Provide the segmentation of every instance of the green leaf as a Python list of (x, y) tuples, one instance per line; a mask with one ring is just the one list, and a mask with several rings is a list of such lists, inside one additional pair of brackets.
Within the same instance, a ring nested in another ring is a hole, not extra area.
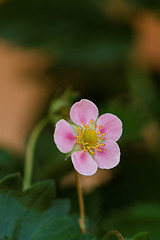
[(6, 177), (0, 182), (0, 239), (17, 240), (61, 240), (65, 240), (67, 236), (67, 238), (71, 240), (94, 240), (95, 238), (89, 235), (82, 235), (79, 228), (78, 221), (78, 217), (76, 216), (69, 215), (70, 208), (70, 204), (68, 200), (62, 199), (55, 199), (55, 185), (53, 181), (48, 180), (44, 181), (34, 184), (31, 188), (24, 192), (21, 191), (21, 186), (22, 180), (20, 174), (13, 174)]
[(109, 231), (102, 239), (103, 240), (124, 240), (123, 236), (117, 231), (115, 230), (111, 230), (113, 231)]
[(149, 239), (149, 234), (146, 232), (139, 232), (141, 233), (137, 233), (131, 240), (149, 240), (150, 238)]
[(10, 175), (9, 175), (5, 177), (2, 180), (1, 178), (0, 185), (0, 192), (5, 191), (19, 191), (22, 187), (22, 182), (21, 175), (18, 173)]

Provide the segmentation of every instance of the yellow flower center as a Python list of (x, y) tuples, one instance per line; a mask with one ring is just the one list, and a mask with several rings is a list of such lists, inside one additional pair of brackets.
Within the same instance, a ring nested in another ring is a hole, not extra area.
[(95, 150), (100, 150), (98, 151), (102, 152), (102, 147), (106, 145), (103, 142), (105, 138), (104, 139), (105, 134), (101, 134), (102, 125), (97, 130), (97, 124), (94, 124), (92, 119), (90, 122), (90, 125), (85, 125), (83, 122), (83, 128), (79, 127), (77, 127), (78, 132), (77, 139), (77, 143), (81, 144), (84, 150), (84, 151), (88, 151), (93, 155), (95, 154)]
[(98, 138), (97, 134), (94, 130), (90, 129), (89, 129), (85, 131), (84, 131), (83, 135), (84, 141), (90, 145), (95, 145), (97, 142)]

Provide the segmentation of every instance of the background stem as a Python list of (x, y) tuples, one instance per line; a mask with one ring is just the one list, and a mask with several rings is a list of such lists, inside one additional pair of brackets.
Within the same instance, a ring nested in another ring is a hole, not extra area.
[(80, 217), (79, 222), (82, 233), (86, 233), (85, 217), (85, 212), (84, 207), (83, 196), (82, 189), (80, 181), (80, 176), (78, 172), (76, 171), (75, 170), (76, 182), (77, 189), (79, 201), (80, 213)]
[(44, 128), (47, 124), (49, 122), (48, 118), (43, 118), (35, 127), (31, 133), (31, 134), (28, 141), (26, 148), (26, 154), (25, 158), (24, 173), (23, 190), (25, 190), (30, 187), (32, 179), (33, 168), (34, 156), (34, 152), (36, 143), (39, 136), (39, 135)]

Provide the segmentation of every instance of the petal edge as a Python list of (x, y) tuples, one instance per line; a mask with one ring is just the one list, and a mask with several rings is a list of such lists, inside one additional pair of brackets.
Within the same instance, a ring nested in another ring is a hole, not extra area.
[(63, 119), (62, 119), (56, 123), (54, 135), (54, 140), (56, 144), (57, 147), (61, 152), (66, 153), (70, 152), (73, 148), (76, 142), (76, 135), (74, 131), (68, 122)]
[(98, 109), (96, 105), (91, 101), (86, 99), (83, 99), (78, 102), (77, 102), (71, 107), (70, 114), (71, 120), (76, 124), (80, 126), (83, 126), (82, 122), (84, 122), (85, 125), (90, 124), (90, 120), (94, 120), (92, 121), (95, 122), (98, 116)]
[(88, 152), (84, 152), (84, 150), (80, 151), (79, 151), (72, 153), (71, 157), (72, 161), (73, 164), (75, 169), (81, 174), (86, 176), (90, 176), (96, 173), (98, 167), (96, 163), (92, 157)]
[(102, 132), (100, 133), (104, 133), (106, 134), (105, 139), (108, 140), (118, 141), (122, 133), (122, 123), (120, 119), (115, 115), (108, 113), (107, 113), (100, 116), (97, 121), (97, 127), (98, 129), (101, 125), (102, 127), (100, 131)]
[(118, 164), (120, 161), (120, 149), (118, 145), (115, 141), (109, 140), (107, 141), (105, 141), (105, 145), (102, 149), (102, 152), (96, 151), (95, 150), (95, 154), (94, 158), (99, 168), (104, 169), (109, 169), (113, 168), (118, 165)]

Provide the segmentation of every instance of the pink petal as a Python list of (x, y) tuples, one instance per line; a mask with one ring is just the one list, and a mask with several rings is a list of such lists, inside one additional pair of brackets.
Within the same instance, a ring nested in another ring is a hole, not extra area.
[(75, 103), (71, 108), (70, 113), (71, 120), (76, 124), (80, 126), (83, 126), (82, 122), (86, 123), (84, 124), (87, 125), (87, 124), (89, 125), (91, 120), (93, 120), (93, 122), (95, 122), (98, 116), (98, 109), (94, 103), (88, 100), (84, 99), (80, 101)]
[(75, 143), (76, 143), (76, 135), (74, 131), (68, 122), (66, 122), (63, 118), (62, 120), (58, 121), (55, 128), (54, 136), (54, 140), (58, 148), (61, 152), (66, 153), (70, 152), (73, 148)]
[(120, 119), (116, 116), (112, 114), (108, 113), (102, 115), (98, 118), (97, 123), (97, 127), (98, 129), (101, 125), (103, 127), (100, 129), (101, 133), (105, 133), (106, 134), (105, 139), (110, 140), (112, 140), (117, 141), (120, 137), (122, 133), (122, 123)]
[(96, 163), (92, 157), (87, 151), (85, 153), (84, 150), (80, 151), (79, 151), (72, 153), (71, 157), (73, 164), (75, 168), (79, 173), (83, 175), (90, 176), (94, 174), (97, 170), (98, 167)]
[(119, 164), (120, 158), (120, 151), (119, 147), (117, 143), (111, 140), (107, 140), (109, 141), (105, 141), (106, 146), (102, 147), (102, 152), (101, 152), (97, 150), (95, 152), (94, 158), (99, 168), (106, 169), (110, 169), (114, 167)]

